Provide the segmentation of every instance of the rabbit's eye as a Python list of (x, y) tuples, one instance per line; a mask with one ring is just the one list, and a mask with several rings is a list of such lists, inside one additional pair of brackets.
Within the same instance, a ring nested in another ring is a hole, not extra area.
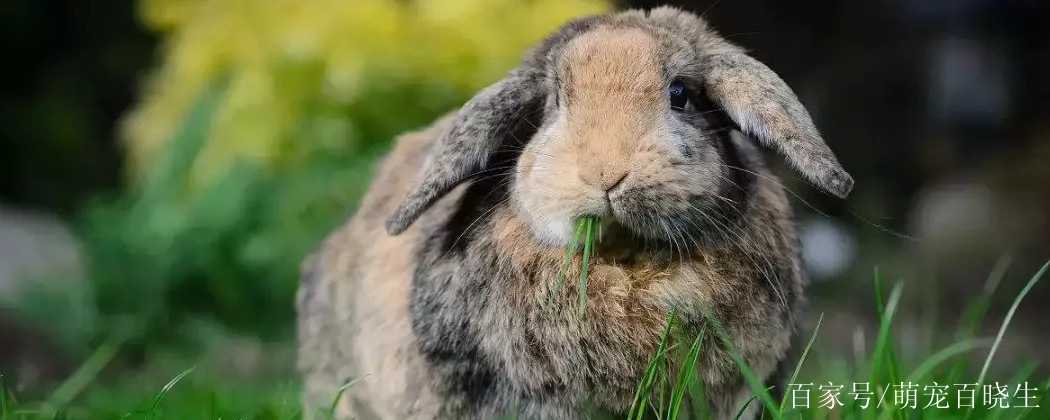
[(668, 93), (669, 95), (671, 108), (678, 111), (681, 111), (685, 109), (688, 103), (688, 92), (685, 86), (681, 82), (675, 81), (668, 86)]

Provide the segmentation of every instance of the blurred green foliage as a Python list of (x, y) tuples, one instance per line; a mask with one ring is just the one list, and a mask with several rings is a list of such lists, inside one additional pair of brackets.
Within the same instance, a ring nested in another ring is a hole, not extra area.
[(226, 171), (232, 159), (252, 159), (269, 168), (287, 172), (312, 163), (314, 153), (348, 155), (409, 128), (418, 127), (463, 101), (481, 87), (494, 81), (516, 63), (524, 49), (572, 17), (599, 12), (606, 8), (602, 0), (321, 0), (305, 2), (294, 0), (143, 0), (141, 9), (143, 22), (165, 35), (164, 61), (150, 79), (142, 100), (123, 123), (123, 139), (131, 158), (132, 177), (138, 180), (175, 132), (199, 91), (222, 74), (229, 75), (229, 90), (220, 101), (205, 144), (190, 171), (190, 187), (206, 185)]
[(124, 121), (122, 138), (130, 156), (129, 187), (116, 196), (99, 198), (84, 211), (77, 228), (89, 264), (85, 281), (63, 282), (56, 290), (32, 289), (22, 301), (23, 312), (45, 321), (72, 350), (83, 354), (106, 340), (117, 339), (137, 350), (175, 343), (193, 343), (201, 334), (200, 322), (211, 322), (263, 338), (286, 337), (291, 330), (299, 261), (335, 226), (347, 218), (367, 184), (373, 163), (397, 133), (423, 126), (456, 106), (514, 65), (525, 48), (571, 17), (603, 10), (606, 5), (596, 0), (539, 0), (325, 1), (253, 0), (192, 1), (146, 0), (141, 3), (144, 22), (165, 36), (164, 55), (139, 104)]

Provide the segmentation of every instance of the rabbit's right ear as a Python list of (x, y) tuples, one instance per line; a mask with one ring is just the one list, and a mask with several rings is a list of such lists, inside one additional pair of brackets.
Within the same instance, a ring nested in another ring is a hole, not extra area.
[(661, 7), (651, 10), (650, 17), (693, 42), (699, 55), (696, 65), (707, 96), (727, 114), (743, 132), (780, 154), (812, 184), (829, 193), (842, 198), (847, 197), (853, 186), (853, 180), (840, 164), (815, 127), (810, 116), (793, 91), (775, 72), (720, 36), (699, 16), (671, 7)]
[(704, 55), (699, 62), (706, 92), (713, 101), (722, 107), (740, 128), (745, 133), (784, 156), (788, 162), (812, 184), (840, 198), (846, 197), (852, 188), (853, 180), (840, 164), (815, 127), (807, 111), (786, 83), (764, 64), (736, 49), (726, 49), (726, 51)]
[(505, 78), (482, 90), (462, 107), (433, 145), (414, 186), (386, 222), (386, 229), (390, 235), (400, 234), (437, 200), (461, 183), (487, 168), (492, 157), (503, 142), (522, 121), (541, 107), (545, 98), (541, 74), (524, 66), (513, 71)]

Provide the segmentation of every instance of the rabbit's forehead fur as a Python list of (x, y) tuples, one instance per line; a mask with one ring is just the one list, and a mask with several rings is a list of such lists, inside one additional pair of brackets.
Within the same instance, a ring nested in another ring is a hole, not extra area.
[[(695, 79), (701, 77), (696, 70), (699, 56), (741, 51), (738, 47), (726, 41), (697, 16), (671, 8), (659, 8), (648, 12), (634, 10), (617, 14), (586, 19), (567, 25), (548, 39), (538, 51), (548, 63), (547, 72), (559, 79), (569, 71), (587, 67), (592, 70), (588, 75), (595, 82), (617, 78), (629, 85), (642, 82), (664, 82), (676, 77)], [(629, 79), (634, 75), (639, 79)]]
[(637, 146), (633, 144), (622, 144), (613, 147), (607, 143), (616, 141), (634, 143), (645, 136), (647, 132), (659, 127), (659, 121), (668, 111), (667, 86), (674, 79), (689, 78), (691, 63), (696, 60), (685, 42), (675, 43), (676, 39), (639, 27), (620, 27), (604, 25), (583, 33), (569, 41), (561, 51), (556, 62), (553, 93), (564, 104), (566, 135), (581, 139), (592, 137), (596, 145), (608, 151)]
[[(558, 69), (560, 83), (559, 94), (563, 99), (564, 122), (562, 136), (578, 143), (577, 150), (591, 152), (590, 161), (600, 160), (609, 165), (621, 166), (646, 132), (653, 129), (661, 115), (661, 104), (666, 101), (666, 77), (661, 70), (664, 57), (656, 39), (644, 31), (637, 29), (620, 29), (600, 28), (577, 37), (567, 45)], [(591, 169), (598, 170), (600, 165), (589, 165)]]
[(637, 101), (639, 106), (654, 106), (664, 91), (660, 88), (666, 78), (661, 70), (664, 59), (659, 42), (647, 32), (636, 28), (619, 29), (602, 27), (580, 35), (567, 44), (559, 62), (557, 73), (562, 83), (558, 87), (568, 105), (580, 104), (580, 109), (590, 109), (610, 99), (630, 100)]

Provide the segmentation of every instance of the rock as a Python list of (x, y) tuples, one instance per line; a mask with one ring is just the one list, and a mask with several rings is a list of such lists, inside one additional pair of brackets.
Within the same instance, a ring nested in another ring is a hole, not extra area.
[(83, 273), (83, 261), (79, 244), (67, 226), (57, 218), (50, 215), (19, 210), (0, 204), (0, 303), (14, 298), (19, 288), (31, 281), (65, 281), (81, 277), (76, 274)]
[(17, 392), (32, 391), (45, 385), (60, 382), (69, 372), (69, 367), (63, 355), (51, 339), (38, 328), (13, 314), (2, 309), (17, 300), (21, 289), (34, 281), (49, 282), (69, 282), (79, 278), (83, 268), (80, 247), (71, 232), (58, 218), (47, 215), (23, 211), (0, 205), (0, 381)]

